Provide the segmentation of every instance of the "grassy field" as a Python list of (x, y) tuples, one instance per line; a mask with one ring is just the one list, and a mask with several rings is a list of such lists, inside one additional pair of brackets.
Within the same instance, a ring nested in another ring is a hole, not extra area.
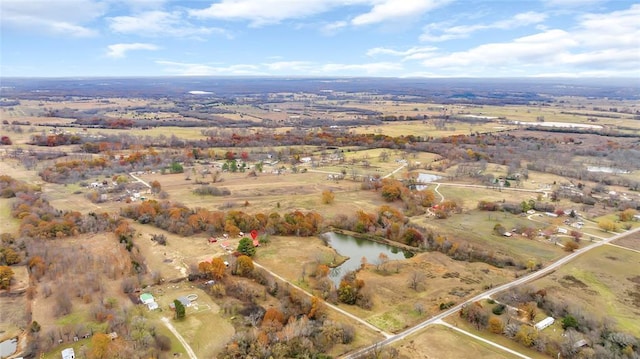
[[(579, 257), (570, 264), (561, 268), (550, 275), (535, 281), (529, 285), (535, 288), (546, 288), (549, 296), (555, 299), (566, 298), (571, 298), (572, 306), (586, 310), (597, 318), (602, 319), (606, 317), (614, 320), (620, 330), (626, 331), (635, 336), (640, 336), (640, 324), (637, 319), (640, 314), (640, 289), (638, 285), (640, 278), (631, 268), (636, 268), (640, 260), (640, 253), (611, 246), (603, 246), (595, 249)], [(596, 312), (588, 308), (599, 308)], [(575, 279), (568, 281), (569, 275)]]
[[(492, 267), (482, 263), (466, 263), (455, 261), (440, 253), (422, 253), (410, 259), (387, 263), (384, 270), (372, 264), (358, 273), (358, 278), (363, 279), (367, 288), (372, 288), (374, 305), (372, 310), (365, 310), (358, 307), (341, 305), (342, 308), (364, 319), (385, 331), (398, 332), (439, 311), (439, 303), (451, 301), (457, 302), (480, 291), (485, 287), (502, 283), (510, 277), (509, 271)], [(314, 238), (285, 238), (275, 237), (272, 242), (258, 250), (256, 261), (284, 277), (308, 288), (313, 292), (312, 278), (301, 280), (303, 273), (309, 276), (315, 267), (316, 262), (338, 261), (339, 257), (319, 240)], [(425, 275), (424, 280), (417, 291), (410, 289), (408, 284), (411, 274), (417, 270)], [(299, 264), (291, 267), (292, 261)]]
[(640, 235), (639, 233), (635, 233), (635, 234), (628, 236), (622, 238), (614, 241), (613, 243), (621, 246), (635, 250), (640, 251)]
[(502, 335), (494, 334), (487, 331), (478, 331), (475, 327), (456, 315), (453, 315), (443, 319), (448, 323), (453, 325), (472, 334), (476, 335), (513, 350), (534, 359), (548, 358), (548, 356), (526, 347), (519, 344)]
[(410, 337), (394, 345), (401, 357), (409, 359), (435, 358), (444, 359), (456, 359), (466, 357), (472, 354), (475, 357), (483, 358), (502, 359), (512, 358), (513, 356), (509, 353), (472, 338), (447, 327), (438, 325), (434, 325), (416, 335)]

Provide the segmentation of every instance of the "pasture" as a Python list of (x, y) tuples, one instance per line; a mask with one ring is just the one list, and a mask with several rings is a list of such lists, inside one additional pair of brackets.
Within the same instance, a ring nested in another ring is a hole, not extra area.
[(630, 268), (637, 268), (640, 261), (640, 253), (612, 246), (603, 246), (584, 254), (572, 261), (570, 265), (564, 266), (553, 273), (529, 284), (534, 290), (545, 288), (549, 296), (557, 300), (569, 300), (573, 308), (581, 308), (589, 313), (598, 320), (611, 319), (616, 323), (616, 327), (635, 336), (640, 336), (640, 323), (636, 320), (640, 314), (640, 276)]

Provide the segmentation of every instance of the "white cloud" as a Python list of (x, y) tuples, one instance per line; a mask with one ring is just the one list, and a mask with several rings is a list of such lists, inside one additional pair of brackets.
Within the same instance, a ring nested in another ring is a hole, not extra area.
[(306, 61), (277, 61), (279, 62), (265, 63), (264, 65), (269, 71), (282, 72), (289, 72), (287, 73), (296, 72), (302, 72), (311, 70), (313, 67), (313, 63)]
[(126, 34), (135, 34), (145, 36), (158, 37), (162, 36), (185, 37), (194, 37), (213, 34), (225, 35), (230, 37), (226, 30), (220, 28), (208, 27), (198, 27), (191, 24), (182, 18), (182, 13), (177, 11), (172, 12), (160, 11), (149, 11), (133, 16), (119, 16), (108, 19), (110, 29), (115, 32)]
[(97, 1), (87, 0), (57, 0), (53, 3), (46, 1), (2, 0), (0, 4), (0, 17), (3, 27), (5, 26), (56, 35), (80, 37), (87, 37), (97, 35), (96, 31), (85, 25), (103, 15), (107, 9), (106, 4)]
[(268, 24), (277, 23), (286, 19), (296, 18), (300, 18), (324, 12), (328, 10), (339, 2), (335, 0), (307, 0), (303, 1), (297, 0), (222, 0), (221, 2), (215, 3), (204, 9), (194, 10), (188, 11), (191, 16), (202, 18), (213, 18), (231, 20), (250, 20), (253, 26), (259, 26)]
[(637, 20), (640, 16), (640, 4), (635, 4), (628, 9), (601, 14), (589, 14), (579, 17), (575, 26), (567, 30), (550, 29), (528, 36), (517, 38), (509, 42), (488, 43), (463, 51), (448, 53), (438, 53), (422, 62), (427, 70), (478, 76), (515, 76), (521, 73), (528, 75), (543, 74), (558, 74), (571, 73), (595, 76), (638, 76), (640, 72), (640, 24)]
[(603, 2), (608, 0), (544, 0), (544, 2), (547, 6), (556, 7), (583, 7)]
[(467, 37), (474, 32), (490, 29), (499, 29), (506, 30), (524, 26), (532, 25), (541, 23), (547, 19), (547, 14), (531, 11), (514, 15), (512, 18), (498, 21), (488, 24), (463, 25), (450, 27), (447, 23), (433, 23), (424, 27), (424, 32), (420, 37), (420, 41), (438, 42)]
[(433, 56), (433, 53), (439, 49), (435, 47), (412, 47), (406, 50), (402, 51), (386, 48), (381, 47), (377, 47), (368, 50), (366, 54), (368, 56), (386, 55), (402, 57), (403, 61), (424, 59)]
[(375, 62), (377, 63), (350, 64), (331, 63), (322, 65), (318, 69), (321, 73), (329, 75), (344, 75), (345, 71), (351, 74), (355, 73), (360, 74), (386, 76), (399, 71), (403, 69), (402, 65), (398, 63), (384, 62)]
[(154, 44), (142, 43), (121, 43), (119, 44), (108, 45), (108, 49), (107, 56), (114, 58), (121, 58), (125, 57), (127, 52), (135, 50), (157, 50), (160, 48)]
[(356, 16), (351, 22), (355, 26), (374, 24), (390, 20), (395, 20), (401, 18), (405, 18), (418, 16), (424, 13), (451, 2), (448, 0), (443, 0), (439, 1), (435, 0), (413, 0), (409, 1), (405, 0), (384, 0), (382, 1), (376, 1), (370, 12)]
[(340, 30), (348, 26), (349, 23), (346, 21), (338, 21), (330, 23), (322, 27), (322, 32), (323, 32), (328, 35), (332, 35), (336, 33)]
[[(204, 9), (190, 10), (189, 14), (194, 17), (233, 20), (243, 20), (250, 21), (252, 26), (260, 26), (277, 23), (290, 19), (300, 19), (323, 13), (338, 8), (358, 5), (371, 7), (370, 11), (355, 16), (349, 23), (356, 26), (379, 23), (385, 21), (417, 16), (435, 8), (444, 5), (454, 0), (303, 0), (222, 0)], [(324, 31), (334, 31), (347, 25), (347, 21), (339, 21), (325, 26)]]
[(259, 76), (282, 75), (321, 76), (342, 76), (346, 75), (363, 76), (368, 75), (387, 76), (396, 75), (402, 71), (402, 65), (397, 63), (383, 62), (356, 64), (328, 63), (324, 64), (307, 61), (282, 61), (258, 64), (235, 64), (233, 65), (188, 63), (162, 60), (155, 63), (165, 67), (164, 71), (173, 75), (188, 76)]
[(267, 75), (267, 73), (262, 72), (257, 65), (241, 64), (226, 66), (214, 66), (203, 64), (187, 63), (168, 61), (156, 61), (157, 64), (165, 66), (164, 71), (173, 75), (186, 76), (211, 76), (215, 75), (226, 76), (248, 76)]

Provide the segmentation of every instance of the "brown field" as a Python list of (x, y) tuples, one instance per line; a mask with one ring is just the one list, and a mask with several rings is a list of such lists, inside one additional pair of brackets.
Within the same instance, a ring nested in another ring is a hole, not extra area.
[[(487, 331), (479, 331), (472, 325), (455, 315), (453, 315), (444, 319), (444, 321), (461, 329), (470, 333), (491, 341), (495, 343), (506, 347), (529, 357), (535, 359), (549, 358), (549, 356), (538, 352), (530, 348), (525, 347), (514, 341), (502, 335), (491, 333)], [(512, 358), (514, 356), (508, 356)]]
[(618, 245), (635, 250), (636, 250), (640, 251), (640, 234), (636, 233), (635, 234), (618, 239), (613, 242), (614, 244)]
[(438, 325), (431, 326), (418, 334), (400, 342), (394, 345), (402, 358), (413, 359), (433, 358), (444, 359), (456, 359), (471, 356), (481, 358), (503, 359), (512, 358), (511, 354), (500, 349), (489, 345), (446, 327)]

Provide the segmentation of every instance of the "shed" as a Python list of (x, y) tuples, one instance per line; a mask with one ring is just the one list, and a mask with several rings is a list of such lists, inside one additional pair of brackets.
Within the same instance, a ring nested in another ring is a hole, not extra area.
[(75, 353), (73, 348), (66, 348), (61, 351), (62, 359), (75, 359)]
[(542, 330), (552, 325), (555, 321), (556, 320), (552, 317), (548, 317), (535, 324), (535, 328), (538, 330)]

